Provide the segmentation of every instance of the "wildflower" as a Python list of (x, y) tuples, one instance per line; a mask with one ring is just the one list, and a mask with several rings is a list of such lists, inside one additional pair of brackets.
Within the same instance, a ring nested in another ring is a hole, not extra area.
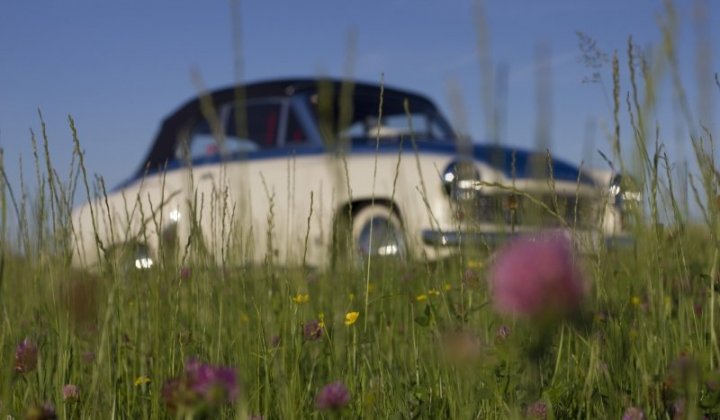
[(698, 365), (694, 359), (685, 354), (681, 354), (679, 357), (671, 362), (668, 368), (668, 373), (665, 382), (669, 388), (680, 389), (686, 389), (695, 381), (700, 377), (700, 370)]
[(339, 410), (347, 406), (350, 400), (350, 395), (348, 389), (343, 383), (338, 381), (339, 382), (334, 382), (324, 386), (317, 394), (315, 400), (315, 406), (319, 409), (324, 409)]
[(440, 292), (435, 289), (431, 289), (427, 291), (428, 296), (439, 296)]
[(636, 407), (629, 407), (624, 413), (622, 417), (622, 420), (644, 420), (645, 418), (644, 414), (642, 410)]
[(496, 333), (495, 340), (497, 343), (501, 343), (505, 341), (509, 338), (511, 331), (509, 327), (505, 325), (501, 325), (498, 329)]
[(415, 300), (419, 302), (426, 301), (428, 298), (429, 297), (425, 294), (421, 294), (416, 296)]
[(526, 410), (526, 417), (529, 419), (545, 420), (548, 416), (548, 408), (546, 403), (542, 401), (536, 401), (528, 406)]
[(15, 356), (15, 371), (18, 373), (28, 373), (36, 368), (38, 359), (38, 349), (35, 343), (28, 338), (26, 338), (16, 347)]
[(309, 294), (304, 294), (298, 293), (298, 294), (293, 297), (292, 296), (292, 301), (297, 304), (303, 304), (309, 302), (310, 298)]
[(239, 392), (236, 378), (235, 369), (221, 366), (216, 366), (200, 362), (196, 359), (191, 359), (186, 362), (185, 371), (190, 383), (190, 388), (205, 400), (213, 405), (218, 405), (225, 402), (234, 402), (237, 398)]
[(475, 269), (482, 269), (485, 263), (481, 260), (473, 259), (468, 259), (467, 264), (468, 268)]
[(538, 236), (518, 238), (505, 246), (500, 250), (489, 274), (495, 307), (499, 312), (531, 318), (556, 314), (565, 314), (578, 310), (586, 293), (586, 281), (580, 268), (576, 262), (571, 241), (562, 233), (546, 233)]
[(45, 402), (44, 404), (31, 406), (25, 414), (25, 418), (28, 420), (52, 420), (57, 419), (57, 414), (56, 414), (54, 405), (50, 402)]
[(195, 397), (190, 394), (186, 397), (182, 391), (182, 388), (185, 388), (180, 378), (172, 378), (165, 381), (161, 390), (161, 398), (166, 407), (171, 413), (175, 413), (179, 407), (183, 407), (186, 405), (192, 405), (193, 403), (192, 398)]
[(73, 384), (67, 384), (62, 387), (63, 401), (75, 401), (79, 399), (80, 392), (78, 387)]
[(136, 386), (141, 386), (146, 384), (150, 382), (151, 381), (149, 377), (142, 375), (135, 379), (134, 384)]
[(673, 419), (685, 419), (686, 409), (686, 400), (681, 398), (674, 401), (671, 407), (671, 411), (673, 415)]
[(719, 390), (720, 390), (720, 371), (716, 370), (710, 373), (709, 373), (707, 378), (705, 381), (705, 385), (709, 391), (715, 392)]
[(348, 312), (345, 317), (345, 324), (346, 326), (350, 326), (354, 324), (357, 320), (359, 318), (360, 312)]
[(452, 285), (449, 283), (444, 283), (443, 285), (443, 289), (444, 291), (448, 291), (452, 290)]
[(202, 363), (196, 359), (192, 358), (186, 361), (183, 375), (169, 379), (164, 383), (161, 391), (162, 399), (169, 411), (173, 413), (177, 411), (183, 412), (201, 406), (210, 408), (233, 402), (237, 399), (239, 392), (235, 370), (228, 367), (218, 366)]
[(641, 298), (637, 296), (632, 296), (631, 299), (631, 304), (635, 306), (639, 306), (642, 302)]
[(182, 280), (187, 280), (191, 278), (192, 274), (192, 270), (190, 267), (184, 266), (179, 270), (179, 278)]
[(324, 327), (317, 320), (313, 320), (308, 322), (303, 325), (303, 336), (306, 340), (311, 341), (315, 341), (320, 339), (323, 335), (324, 331)]

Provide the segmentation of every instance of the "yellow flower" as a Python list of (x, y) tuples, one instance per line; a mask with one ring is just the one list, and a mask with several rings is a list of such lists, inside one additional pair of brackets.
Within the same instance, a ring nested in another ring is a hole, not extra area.
[(345, 324), (346, 326), (350, 326), (354, 324), (357, 320), (359, 318), (360, 312), (348, 312), (345, 317)]
[(355, 297), (355, 294), (354, 293), (350, 293), (348, 296), (350, 302), (354, 301)]
[(426, 293), (430, 296), (439, 296), (440, 294), (438, 290), (434, 289), (431, 289)]
[(641, 299), (637, 296), (633, 296), (631, 299), (631, 304), (636, 306), (640, 305), (641, 301)]
[(417, 295), (415, 299), (417, 300), (415, 301), (421, 302), (427, 300), (427, 298), (428, 298), (426, 294), (419, 294), (421, 295)]
[(449, 283), (445, 283), (443, 286), (443, 290), (446, 291), (450, 291), (452, 289), (452, 285)]
[(304, 294), (298, 293), (298, 294), (293, 297), (292, 296), (292, 301), (297, 304), (303, 304), (309, 302), (310, 298), (309, 294)]
[(318, 315), (318, 326), (319, 328), (323, 329), (325, 328), (324, 317), (324, 313), (322, 312), (321, 311)]
[(485, 263), (481, 260), (474, 260), (472, 259), (467, 261), (467, 267), (473, 269), (478, 269), (483, 268), (484, 264)]
[(140, 376), (135, 379), (134, 384), (136, 386), (140, 386), (146, 384), (150, 382), (150, 378), (146, 376)]

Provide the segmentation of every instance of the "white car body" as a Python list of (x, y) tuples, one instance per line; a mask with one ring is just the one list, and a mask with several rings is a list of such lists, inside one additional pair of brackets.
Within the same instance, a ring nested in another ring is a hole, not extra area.
[[(74, 245), (73, 264), (85, 267), (101, 265), (110, 249), (127, 244), (139, 245), (143, 253), (134, 260), (137, 268), (147, 268), (159, 259), (163, 248), (182, 258), (200, 249), (212, 255), (219, 264), (250, 264), (271, 261), (289, 265), (326, 266), (331, 263), (338, 221), (346, 217), (352, 229), (352, 243), (362, 254), (397, 255), (432, 260), (450, 255), (464, 244), (493, 244), (510, 234), (551, 226), (572, 231), (581, 242), (627, 237), (621, 209), (609, 194), (611, 172), (584, 172), (572, 165), (529, 152), (501, 147), (454, 142), (453, 133), (431, 101), (417, 94), (366, 84), (351, 84), (338, 81), (288, 80), (252, 84), (214, 92), (188, 102), (165, 120), (146, 161), (130, 180), (113, 190), (92, 199), (73, 211)], [(517, 219), (522, 204), (535, 202), (556, 208), (556, 214), (530, 221)], [(377, 231), (389, 230), (397, 239), (387, 241), (367, 234), (372, 220)], [(577, 223), (579, 207), (583, 208), (582, 223)]]

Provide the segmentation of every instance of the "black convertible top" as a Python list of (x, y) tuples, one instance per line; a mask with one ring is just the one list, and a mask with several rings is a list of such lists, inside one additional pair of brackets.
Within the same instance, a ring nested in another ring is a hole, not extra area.
[(137, 175), (141, 176), (145, 171), (161, 168), (166, 162), (168, 155), (168, 150), (172, 149), (177, 139), (178, 131), (182, 129), (188, 121), (201, 113), (201, 102), (209, 98), (214, 105), (223, 104), (231, 102), (236, 98), (252, 99), (266, 97), (290, 96), (296, 94), (314, 94), (325, 89), (337, 97), (345, 85), (352, 86), (353, 95), (374, 96), (380, 97), (381, 89), (384, 97), (399, 96), (415, 101), (422, 102), (434, 107), (432, 101), (425, 96), (409, 91), (387, 87), (377, 84), (329, 78), (299, 78), (297, 79), (283, 79), (257, 82), (233, 86), (204, 93), (189, 100), (166, 117), (163, 121), (147, 157), (138, 171)]

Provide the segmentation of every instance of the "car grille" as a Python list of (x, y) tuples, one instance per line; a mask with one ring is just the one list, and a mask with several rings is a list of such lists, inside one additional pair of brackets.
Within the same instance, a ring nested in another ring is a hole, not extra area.
[(566, 227), (587, 228), (595, 225), (598, 220), (597, 207), (591, 198), (574, 195), (546, 194), (536, 195), (500, 194), (481, 194), (472, 200), (465, 200), (456, 202), (456, 215), (459, 220), (465, 223), (485, 224), (489, 223), (513, 226), (546, 227)]

